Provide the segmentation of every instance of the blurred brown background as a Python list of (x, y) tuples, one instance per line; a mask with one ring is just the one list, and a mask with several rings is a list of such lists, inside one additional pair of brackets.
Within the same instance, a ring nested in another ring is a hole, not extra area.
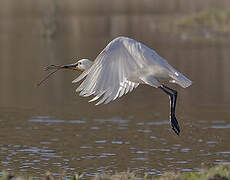
[[(29, 0), (17, 1), (2, 0), (0, 3), (0, 40), (1, 86), (0, 93), (2, 105), (11, 105), (15, 103), (25, 103), (28, 101), (27, 105), (42, 100), (44, 96), (40, 97), (40, 92), (46, 88), (34, 89), (34, 85), (41, 76), (43, 67), (51, 63), (69, 63), (71, 57), (76, 56), (80, 58), (84, 57), (94, 59), (107, 43), (114, 38), (121, 35), (131, 37), (144, 43), (154, 49), (176, 67), (181, 71), (191, 78), (194, 82), (193, 88), (198, 91), (189, 94), (194, 98), (204, 98), (208, 95), (214, 99), (223, 101), (229, 98), (230, 87), (226, 77), (229, 77), (228, 42), (218, 43), (211, 43), (187, 41), (182, 40), (188, 36), (182, 32), (175, 32), (171, 26), (166, 23), (177, 22), (181, 17), (201, 11), (205, 9), (226, 7), (230, 5), (228, 0), (183, 1), (174, 0), (166, 1), (155, 0), (133, 1), (126, 0), (104, 1), (69, 1), (52, 0), (46, 1), (33, 1)], [(55, 85), (50, 81), (49, 89), (46, 93), (45, 99), (50, 98), (56, 94), (57, 98), (69, 95), (72, 91), (70, 83), (74, 76), (63, 74), (54, 79)], [(201, 94), (200, 89), (202, 89), (206, 92)]]

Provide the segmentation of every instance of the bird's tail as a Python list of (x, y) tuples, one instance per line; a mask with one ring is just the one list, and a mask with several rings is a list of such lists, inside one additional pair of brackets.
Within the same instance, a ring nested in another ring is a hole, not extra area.
[(178, 84), (182, 87), (185, 88), (189, 87), (192, 83), (193, 82), (181, 73), (175, 70), (171, 75), (169, 75), (172, 79), (170, 82)]

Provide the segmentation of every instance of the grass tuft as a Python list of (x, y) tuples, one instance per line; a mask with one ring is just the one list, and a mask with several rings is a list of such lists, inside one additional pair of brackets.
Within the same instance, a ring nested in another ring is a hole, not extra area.
[(230, 165), (224, 164), (223, 164), (210, 168), (205, 168), (203, 169), (199, 172), (192, 172), (180, 173), (168, 172), (162, 175), (161, 177), (157, 178), (157, 180), (230, 180)]
[[(187, 172), (183, 173), (177, 172), (167, 172), (162, 175), (163, 176), (157, 177), (149, 177), (147, 173), (145, 175), (141, 177), (139, 176), (133, 172), (126, 172), (116, 173), (112, 175), (106, 174), (99, 174), (92, 178), (86, 177), (85, 178), (83, 173), (79, 173), (70, 178), (60, 177), (56, 177), (52, 176), (52, 174), (48, 172), (41, 180), (80, 180), (84, 179), (101, 180), (135, 180), (139, 179), (150, 180), (152, 179), (157, 180), (230, 180), (230, 165), (224, 164), (209, 168), (205, 168), (203, 169), (199, 172)], [(31, 176), (22, 176), (10, 175), (5, 172), (3, 172), (1, 178), (0, 176), (0, 180), (31, 180), (34, 178)]]

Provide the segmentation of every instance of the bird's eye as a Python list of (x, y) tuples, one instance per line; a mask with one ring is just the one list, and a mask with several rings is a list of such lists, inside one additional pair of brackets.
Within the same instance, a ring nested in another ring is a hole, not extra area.
[(81, 65), (83, 63), (80, 62), (77, 64)]

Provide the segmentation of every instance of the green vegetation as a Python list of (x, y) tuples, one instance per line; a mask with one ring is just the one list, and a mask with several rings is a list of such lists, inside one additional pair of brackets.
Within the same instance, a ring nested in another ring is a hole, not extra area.
[(157, 179), (158, 180), (230, 180), (230, 165), (224, 164), (216, 166), (215, 167), (202, 169), (202, 171), (200, 172), (195, 172), (177, 173), (171, 172), (163, 174), (162, 176)]
[(218, 32), (230, 32), (230, 7), (226, 8), (214, 9), (207, 9), (195, 14), (186, 16), (177, 22), (177, 25), (184, 27), (199, 27), (210, 28)]
[(230, 7), (224, 7), (222, 8), (214, 8), (206, 9), (200, 12), (191, 14), (190, 15), (186, 15), (180, 18), (177, 18), (172, 24), (172, 25), (174, 32), (179, 33), (183, 33), (184, 37), (186, 37), (190, 39), (196, 37), (208, 39), (215, 38), (223, 38), (230, 37)]
[[(159, 177), (154, 177), (150, 178), (146, 173), (143, 177), (138, 177), (135, 173), (131, 172), (129, 172), (117, 173), (113, 175), (105, 174), (100, 174), (90, 179), (94, 180), (134, 180), (138, 179), (149, 180), (153, 179), (156, 180), (230, 180), (230, 165), (224, 164), (210, 168), (202, 169), (202, 171), (200, 172), (190, 172), (182, 173), (168, 172)], [(54, 178), (50, 173), (47, 173), (45, 177), (42, 178), (42, 180), (74, 180), (89, 179), (89, 178), (85, 177), (82, 173), (76, 175), (71, 178), (57, 177)], [(2, 176), (1, 175), (0, 180), (30, 180), (34, 179), (32, 177), (20, 176), (16, 176), (8, 175), (8, 174), (4, 172)]]

